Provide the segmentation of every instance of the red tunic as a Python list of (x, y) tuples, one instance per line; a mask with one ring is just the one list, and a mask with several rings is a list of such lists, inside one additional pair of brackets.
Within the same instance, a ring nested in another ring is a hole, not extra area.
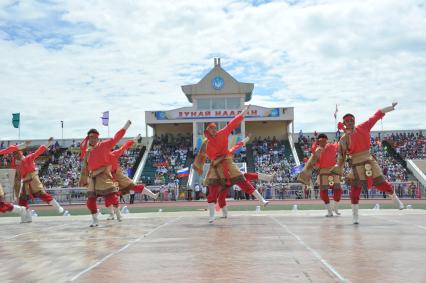
[(229, 122), (227, 126), (222, 129), (218, 131), (215, 137), (213, 137), (209, 134), (207, 130), (205, 131), (205, 135), (208, 140), (206, 151), (208, 158), (212, 161), (221, 156), (229, 154), (228, 147), (228, 137), (232, 132), (242, 121), (244, 117), (240, 114), (239, 114)]
[(316, 165), (319, 169), (328, 168), (333, 166), (337, 163), (336, 160), (336, 156), (338, 148), (338, 144), (336, 143), (333, 144), (327, 143), (325, 147), (320, 151), (320, 155)]
[(357, 125), (354, 130), (349, 136), (350, 140), (349, 150), (349, 154), (353, 154), (366, 151), (369, 151), (370, 147), (370, 133), (371, 129), (376, 123), (379, 120), (386, 115), (379, 110), (375, 114), (366, 121), (361, 124)]
[(9, 146), (8, 148), (1, 150), (0, 151), (0, 155), (4, 155), (7, 154), (12, 153), (19, 150), (16, 145), (11, 145), (13, 146)]
[(23, 178), (29, 173), (30, 173), (34, 172), (36, 168), (35, 159), (37, 158), (47, 150), (47, 148), (45, 145), (41, 145), (35, 152), (24, 157), (20, 161), (18, 168), (21, 178)]
[(111, 164), (111, 156), (110, 154), (112, 149), (120, 140), (124, 135), (126, 131), (125, 129), (120, 129), (113, 138), (100, 142), (96, 146), (91, 149), (87, 158), (88, 170), (93, 171)]
[(122, 154), (129, 148), (134, 144), (134, 140), (128, 140), (118, 149), (116, 150), (111, 152), (111, 163), (112, 167), (111, 171), (114, 172), (118, 169), (119, 165), (119, 159)]

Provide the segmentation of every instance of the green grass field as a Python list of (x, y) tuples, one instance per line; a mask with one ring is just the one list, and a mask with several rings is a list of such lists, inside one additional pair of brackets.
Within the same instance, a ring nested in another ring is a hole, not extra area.
[[(129, 207), (130, 213), (137, 213), (158, 212), (161, 207), (162, 211), (163, 212), (196, 211), (202, 211), (207, 209), (207, 205), (193, 206), (186, 206), (166, 207), (162, 207), (160, 203), (157, 207)], [(256, 205), (236, 205), (234, 206), (229, 206), (229, 211), (255, 211)], [(298, 210), (320, 210), (325, 209), (323, 204), (305, 204), (303, 205), (298, 205)], [(293, 207), (293, 205), (271, 205), (265, 208), (261, 207), (263, 211), (281, 210), (291, 210)], [(52, 209), (46, 210), (37, 210), (37, 208), (32, 208), (37, 212), (38, 216), (59, 216), (56, 211)], [(68, 210), (71, 215), (88, 215), (89, 213), (86, 208), (69, 208)], [(392, 204), (383, 204), (379, 206), (382, 209), (395, 209), (395, 206)], [(415, 204), (411, 206), (415, 209), (426, 209), (426, 204)], [(374, 205), (370, 204), (360, 204), (360, 209), (372, 209)], [(0, 217), (16, 217), (16, 214), (6, 213), (0, 215)], [(350, 209), (351, 206), (348, 204), (339, 205), (339, 209)], [(109, 212), (104, 208), (100, 208), (102, 214), (106, 214)]]

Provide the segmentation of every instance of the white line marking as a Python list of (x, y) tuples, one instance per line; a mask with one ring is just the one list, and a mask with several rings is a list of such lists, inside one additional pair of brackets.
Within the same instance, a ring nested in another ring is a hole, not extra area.
[(290, 231), (288, 227), (279, 222), (276, 218), (271, 216), (271, 217), (277, 224), (283, 228), (291, 235), (303, 246), (309, 251), (325, 266), (341, 281), (344, 282), (350, 282), (349, 280), (340, 275), (336, 269), (323, 258), (322, 258), (320, 254), (308, 245), (297, 235), (291, 231)]
[(5, 239), (5, 240), (9, 240), (20, 236), (23, 235), (32, 233), (34, 232), (26, 232), (24, 233), (18, 234), (11, 237)]
[(109, 258), (122, 252), (135, 243), (139, 241), (160, 229), (173, 223), (178, 221), (183, 217), (179, 217), (179, 218), (169, 221), (158, 226), (152, 230), (138, 238), (129, 242), (129, 243), (124, 246), (117, 251), (109, 254), (91, 266), (78, 273), (78, 274), (73, 277), (68, 281), (66, 282), (72, 282), (79, 278), (79, 277), (92, 270), (104, 262)]
[[(44, 231), (29, 231), (31, 232), (27, 232), (15, 235), (11, 237), (6, 238), (3, 240), (10, 240), (23, 235), (34, 233), (41, 233)], [(43, 226), (42, 229), (45, 230), (49, 230), (54, 229), (60, 227), (67, 226), (65, 225), (70, 225), (70, 223), (66, 224), (63, 224), (55, 226), (48, 227), (43, 229)]]

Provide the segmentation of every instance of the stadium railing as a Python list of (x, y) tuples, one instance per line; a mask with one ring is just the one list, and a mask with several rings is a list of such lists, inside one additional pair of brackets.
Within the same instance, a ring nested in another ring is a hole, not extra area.
[[(275, 183), (270, 186), (260, 190), (265, 198), (275, 200), (283, 199), (285, 200), (308, 199), (319, 199), (319, 189), (307, 189), (303, 184), (297, 183)], [(85, 204), (87, 199), (86, 190), (85, 188), (74, 187), (76, 188), (50, 188), (45, 190), (54, 196), (61, 204)], [(146, 186), (154, 192), (161, 192), (158, 201), (183, 201), (188, 199), (188, 193), (192, 195), (192, 199), (196, 199), (194, 190), (179, 189), (175, 187), (171, 188), (166, 186)], [(413, 181), (407, 182), (394, 182), (392, 183), (398, 196), (403, 199), (418, 199), (425, 198), (418, 183)], [(371, 190), (363, 190), (361, 194), (362, 199), (384, 199), (384, 194), (373, 187)], [(138, 202), (153, 201), (139, 193), (135, 193), (135, 201)], [(342, 199), (349, 199), (349, 187), (345, 183), (342, 187), (343, 191), (342, 195)], [(231, 188), (228, 198), (234, 198), (234, 190)], [(43, 203), (38, 198), (31, 203), (39, 204)], [(333, 195), (330, 189), (328, 194)], [(283, 191), (281, 188), (285, 188)]]

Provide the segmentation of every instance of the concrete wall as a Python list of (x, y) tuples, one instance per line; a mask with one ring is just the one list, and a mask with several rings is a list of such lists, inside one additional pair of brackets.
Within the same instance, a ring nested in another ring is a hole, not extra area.
[(246, 136), (250, 134), (252, 138), (259, 137), (265, 138), (269, 136), (270, 138), (275, 137), (280, 140), (287, 140), (288, 138), (287, 128), (288, 122), (286, 121), (265, 121), (247, 122), (246, 120), (245, 127)]
[(191, 123), (178, 123), (174, 124), (164, 124), (160, 125), (158, 124), (154, 126), (154, 133), (159, 136), (163, 134), (170, 134), (175, 135), (180, 134), (184, 135), (188, 134), (188, 133), (192, 135), (193, 131), (193, 124)]
[[(376, 131), (371, 131), (371, 135), (374, 137), (378, 137), (379, 133), (382, 138), (388, 136), (390, 136), (393, 132), (394, 134), (399, 133), (413, 133), (415, 134), (421, 132), (425, 135), (426, 131), (425, 129), (413, 129), (409, 130), (396, 130)], [(322, 132), (327, 135), (329, 139), (334, 139), (336, 132)], [(293, 136), (294, 141), (297, 142), (299, 134), (300, 129), (296, 130), (295, 128), (295, 132)], [(314, 136), (314, 132), (302, 132), (305, 137), (310, 136), (308, 137), (312, 137)]]
[(426, 174), (426, 160), (413, 160), (413, 161), (418, 168), (425, 174)]
[[(55, 143), (57, 140), (61, 147), (70, 147), (73, 143), (74, 141), (75, 145), (76, 145), (84, 139), (84, 136), (83, 138), (79, 138), (61, 139), (55, 139)], [(18, 144), (23, 142), (26, 140), (0, 140), (0, 145), (2, 141), (3, 143), (3, 148), (7, 147), (9, 145)], [(31, 139), (31, 143), (30, 147), (37, 146), (48, 143), (46, 139)], [(132, 139), (135, 137), (124, 137), (119, 141), (118, 145), (121, 145), (130, 139)], [(146, 146), (148, 143), (148, 139), (142, 136), (142, 140), (141, 144)], [(106, 140), (102, 138), (101, 138), (101, 140)]]

